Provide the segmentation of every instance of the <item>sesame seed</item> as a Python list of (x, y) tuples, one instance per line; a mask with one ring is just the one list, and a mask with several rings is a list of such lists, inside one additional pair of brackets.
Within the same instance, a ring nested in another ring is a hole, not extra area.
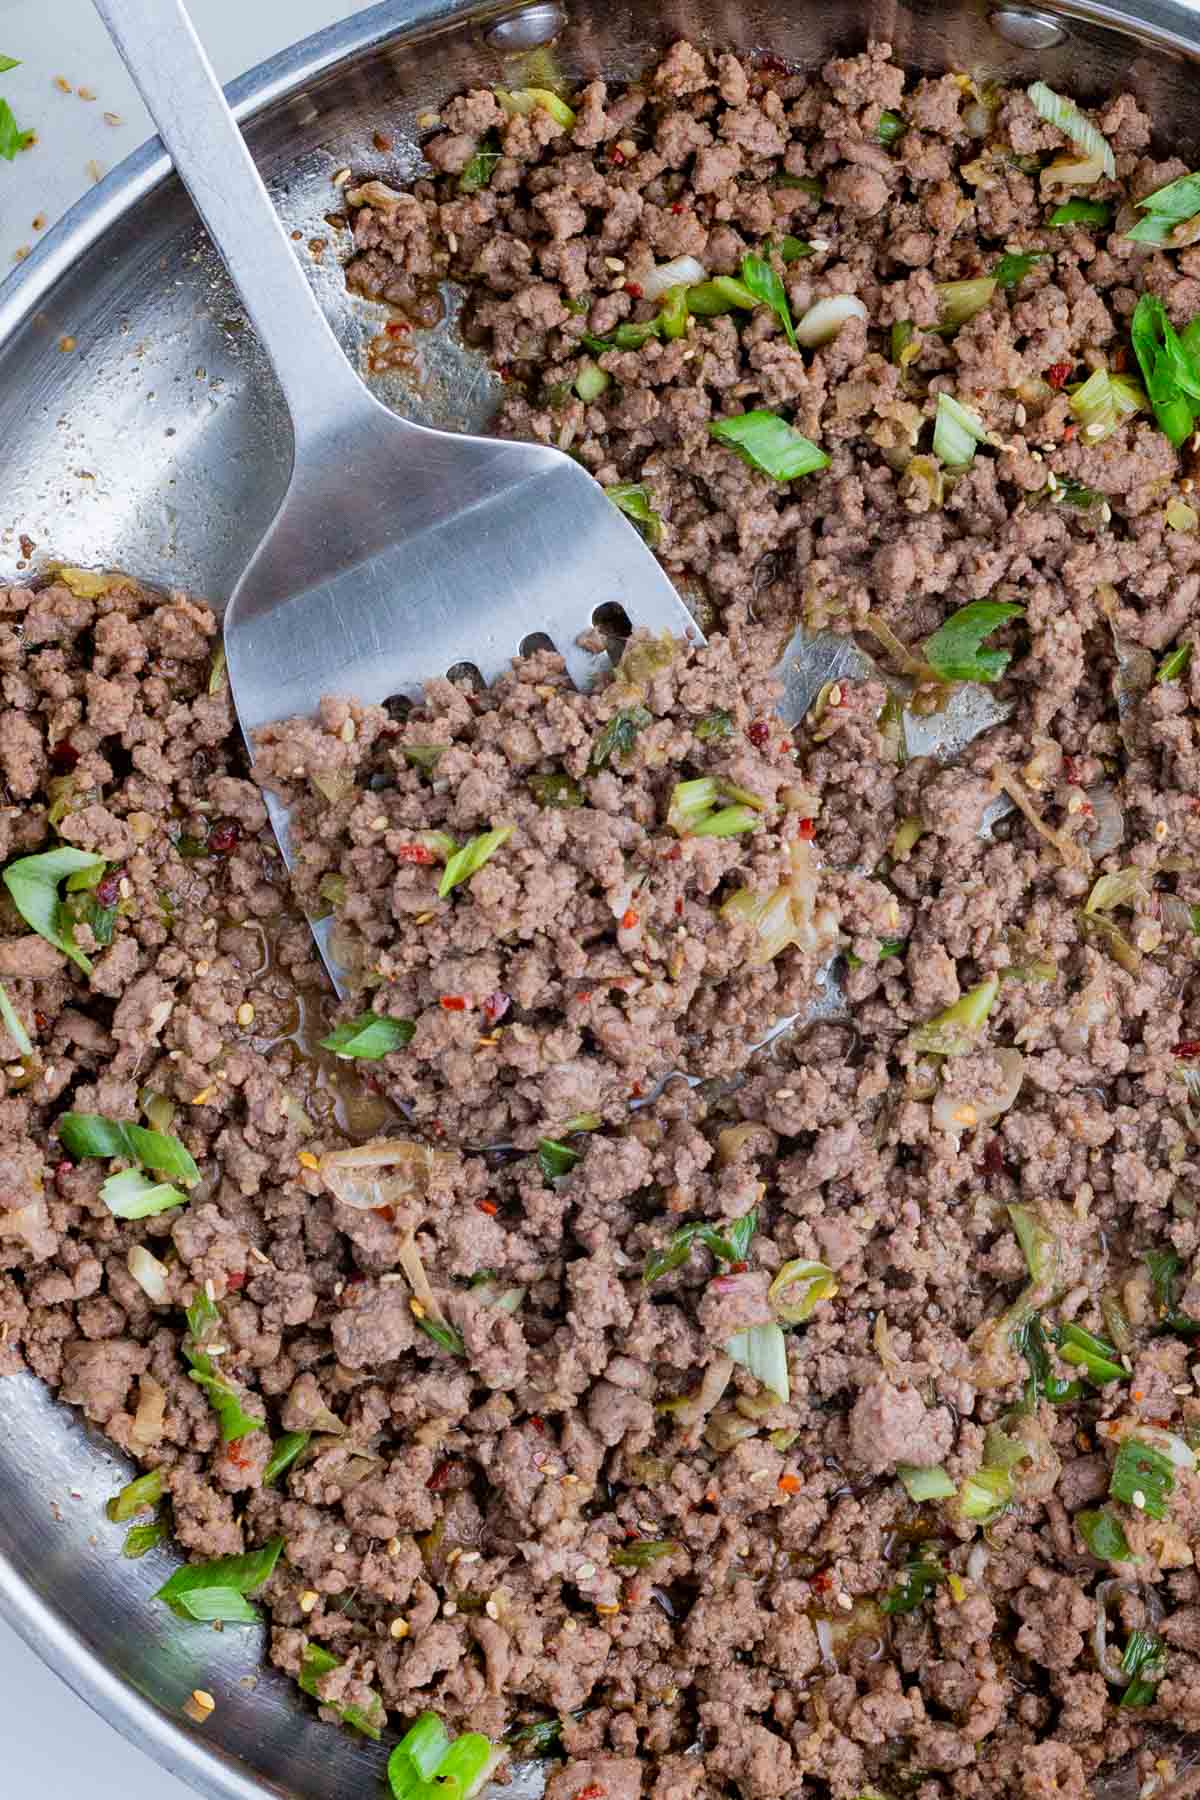
[(215, 1086), (210, 1085), (202, 1089), (192, 1097), (190, 1104), (197, 1105), (204, 1105), (209, 1103), (215, 1095)]
[(121, 116), (114, 112), (106, 111), (103, 115), (103, 120), (105, 124), (111, 127), (118, 127), (124, 122)]
[(761, 1468), (751, 1472), (748, 1478), (750, 1482), (756, 1483), (771, 1479), (771, 1472), (769, 1469)]
[(595, 1609), (598, 1614), (609, 1616), (619, 1613), (620, 1609), (619, 1604), (605, 1604), (597, 1603)]
[(319, 1170), (319, 1160), (312, 1152), (306, 1150), (298, 1152), (297, 1159), (301, 1166), (307, 1169), (314, 1170)]
[(338, 188), (342, 188), (348, 183), (351, 178), (351, 170), (348, 168), (342, 168), (335, 173), (332, 178), (331, 184)]
[(841, 1610), (850, 1611), (853, 1609), (853, 1600), (849, 1594), (842, 1592), (836, 1596), (836, 1604)]
[(349, 1546), (347, 1540), (336, 1540), (333, 1545), (334, 1553), (342, 1553), (346, 1552)]
[(82, 85), (77, 88), (77, 94), (80, 99), (86, 102), (94, 101), (97, 97), (95, 91), (88, 87)]
[(450, 1549), (447, 1553), (445, 1559), (447, 1566), (453, 1566), (457, 1564), (463, 1555), (461, 1547), (455, 1546)]
[(1142, 1490), (1134, 1490), (1131, 1496), (1132, 1503), (1135, 1508), (1139, 1510), (1144, 1510), (1146, 1503), (1144, 1494)]
[(614, 273), (622, 273), (625, 269), (626, 265), (623, 259), (616, 257), (606, 257), (604, 261), (606, 269)]
[(104, 165), (95, 159), (90, 159), (85, 166), (85, 172), (93, 183), (98, 183), (103, 177), (106, 171)]
[(808, 240), (813, 250), (821, 252), (827, 251), (830, 247), (830, 241), (823, 237), (813, 237)]
[(370, 829), (377, 832), (386, 830), (388, 826), (388, 820), (386, 815), (379, 815), (370, 822)]
[(423, 1319), (426, 1315), (426, 1307), (414, 1296), (410, 1298), (410, 1308), (414, 1316), (418, 1319)]
[(453, 1616), (458, 1612), (457, 1603), (452, 1600), (444, 1602), (443, 1609), (443, 1615), (447, 1617)]
[(237, 1023), (244, 1027), (249, 1025), (253, 1022), (255, 1015), (255, 1009), (252, 1003), (246, 1001), (238, 1007), (236, 1015)]
[(411, 1628), (408, 1622), (402, 1617), (394, 1618), (389, 1627), (389, 1635), (396, 1640), (401, 1640), (409, 1635)]
[(73, 336), (65, 335), (59, 338), (58, 347), (59, 351), (63, 353), (71, 353), (76, 347), (77, 341)]
[(70, 94), (75, 91), (72, 86), (62, 75), (58, 75), (53, 78), (53, 84), (57, 90), (64, 94)]
[(497, 1620), (499, 1615), (499, 1610), (494, 1600), (489, 1599), (485, 1605), (485, 1612), (490, 1619)]
[(257, 1262), (265, 1266), (270, 1266), (269, 1258), (260, 1250), (256, 1246), (251, 1246), (249, 1253)]
[(595, 1576), (597, 1572), (597, 1566), (593, 1563), (586, 1561), (580, 1564), (576, 1572), (578, 1580), (586, 1580)]
[(215, 1709), (215, 1701), (210, 1693), (196, 1688), (191, 1694), (183, 1707), (184, 1712), (197, 1724), (204, 1724)]
[(130, 898), (133, 892), (132, 882), (127, 877), (121, 877), (118, 886), (118, 890), (120, 897), (126, 899)]
[(786, 1100), (795, 1097), (795, 1090), (791, 1088), (781, 1088), (776, 1091), (775, 1098), (779, 1100)]
[(1153, 832), (1156, 841), (1161, 842), (1167, 837), (1169, 829), (1167, 823), (1163, 820), (1157, 820), (1154, 825)]
[(312, 1612), (318, 1603), (319, 1596), (316, 1591), (309, 1589), (300, 1594), (298, 1604), (302, 1613), (307, 1614)]
[(205, 977), (210, 971), (211, 965), (206, 959), (201, 959), (195, 964), (194, 973), (196, 977)]

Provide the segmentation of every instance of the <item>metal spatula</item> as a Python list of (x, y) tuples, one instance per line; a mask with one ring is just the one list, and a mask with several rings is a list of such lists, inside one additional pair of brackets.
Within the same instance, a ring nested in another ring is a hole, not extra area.
[[(96, 4), (240, 293), (281, 384), (294, 423), (294, 466), (283, 504), (231, 595), (224, 625), (228, 670), (239, 719), (248, 739), (264, 723), (314, 711), (322, 694), (352, 695), (367, 703), (414, 692), (423, 681), (466, 663), (490, 683), (533, 634), (546, 634), (578, 682), (593, 672), (596, 659), (575, 644), (601, 606), (618, 604), (634, 625), (700, 637), (693, 621), (651, 553), (593, 479), (568, 456), (552, 449), (441, 432), (405, 422), (374, 400), (344, 356), (303, 274), (181, 0), (96, 0)], [(286, 810), (275, 802), (271, 814), (284, 857), (289, 857)], [(316, 933), (335, 985), (339, 971)]]

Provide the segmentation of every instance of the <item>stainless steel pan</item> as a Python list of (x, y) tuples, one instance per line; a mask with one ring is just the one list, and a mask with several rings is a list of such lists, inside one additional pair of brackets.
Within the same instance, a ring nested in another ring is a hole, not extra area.
[[(147, 579), (207, 594), (218, 606), (283, 494), (291, 443), (280, 395), (189, 203), (155, 141), (93, 189), (0, 289), (0, 578), (33, 572), (43, 557), (129, 568)], [(403, 174), (416, 167), (417, 118), (466, 82), (520, 84), (513, 59), (552, 39), (568, 74), (630, 76), (675, 35), (775, 53), (810, 67), (875, 35), (915, 67), (1047, 80), (1087, 96), (1127, 85), (1152, 109), (1163, 144), (1195, 161), (1200, 132), (1195, 63), (1200, 60), (1200, 8), (1179, 0), (1142, 0), (1141, 6), (1052, 0), (1046, 6), (989, 8), (979, 0), (838, 6), (806, 0), (668, 0), (659, 8), (628, 0), (540, 0), (522, 7), (495, 0), (389, 0), (262, 65), (231, 89), (248, 138), (347, 351), (360, 362), (383, 317), (342, 290), (332, 174), (342, 167)], [(120, 1459), (27, 1376), (0, 1382), (0, 1607), (36, 1652), (124, 1734), (212, 1800), (358, 1800), (381, 1791), (382, 1754), (361, 1740), (320, 1725), (290, 1684), (263, 1668), (258, 1634), (184, 1627), (148, 1600), (170, 1563), (161, 1553), (132, 1564), (119, 1558), (122, 1530), (105, 1522), (102, 1504), (127, 1476)], [(392, 380), (387, 395), (402, 410), (433, 423), (483, 425), (493, 393), (485, 373), (446, 336), (419, 391)], [(214, 1694), (217, 1709), (203, 1729), (188, 1724), (181, 1706), (196, 1686)], [(1108, 1785), (1110, 1800), (1134, 1794), (1133, 1779)], [(395, 140), (385, 154), (371, 140), (380, 128)], [(528, 1771), (517, 1793), (537, 1791), (536, 1771)]]

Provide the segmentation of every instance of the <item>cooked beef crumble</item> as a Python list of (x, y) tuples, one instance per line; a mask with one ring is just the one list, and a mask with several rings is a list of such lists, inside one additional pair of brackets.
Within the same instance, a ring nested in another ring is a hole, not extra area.
[[(677, 44), (638, 87), (587, 86), (567, 127), (542, 106), (510, 118), (487, 92), (450, 101), (412, 193), (360, 187), (351, 281), (425, 321), (436, 277), (467, 283), (473, 329), (510, 376), (500, 428), (569, 446), (604, 481), (645, 485), (672, 572), (701, 580), (720, 632), (621, 696), (630, 673), (584, 697), (542, 653), (479, 699), (438, 681), (405, 720), (343, 699), (264, 738), (256, 774), (295, 799), (302, 850), (294, 898), (239, 751), (206, 606), (77, 573), (0, 593), (0, 856), (17, 859), (62, 841), (104, 857), (106, 918), (72, 902), (90, 980), (0, 898), (0, 978), (35, 1051), (0, 1039), (0, 1368), (30, 1367), (163, 1478), (177, 1541), (196, 1558), (284, 1540), (266, 1588), (274, 1658), (340, 1717), (439, 1711), (454, 1730), (559, 1721), (550, 1800), (918, 1794), (920, 1800), (1081, 1799), (1124, 1761), (1147, 1794), (1169, 1783), (1161, 1727), (1200, 1730), (1200, 1476), (1192, 1465), (1200, 1408), (1188, 1345), (1200, 1308), (1199, 1182), (1190, 1078), (1200, 1058), (1197, 545), (1185, 515), (1189, 460), (1142, 413), (1089, 440), (1068, 390), (1092, 368), (1121, 368), (1137, 297), (1155, 293), (1181, 329), (1200, 308), (1200, 252), (1131, 242), (1134, 202), (1184, 172), (1150, 154), (1150, 123), (1126, 95), (1097, 110), (1117, 171), (1080, 191), (1110, 208), (1108, 223), (1050, 225), (1044, 166), (1065, 144), (1020, 91), (978, 96), (956, 75), (908, 82), (881, 45), (806, 78)], [(783, 270), (794, 316), (835, 293), (865, 304), (824, 347), (793, 351), (769, 307), (699, 319), (681, 338), (586, 352), (612, 380), (587, 404), (574, 395), (583, 341), (654, 314), (636, 291), (656, 261), (688, 254), (719, 275), (786, 231), (813, 247)], [(735, 883), (767, 893), (797, 843), (813, 858), (806, 901), (834, 946), (845, 1006), (746, 1061), (747, 1024), (815, 993), (817, 955), (791, 949), (759, 966), (719, 908)], [(946, 698), (923, 667), (925, 642), (963, 602), (1009, 600), (994, 722), (948, 763), (902, 750), (916, 716)], [(200, 1166), (186, 1203), (137, 1224), (114, 1217), (99, 1191), (112, 1164), (66, 1157), (55, 1126), (65, 1109), (130, 1121), (151, 1106)], [(793, 734), (772, 722), (764, 668), (795, 620), (870, 634), (879, 674), (836, 684)], [(767, 479), (709, 436), (710, 419), (760, 405), (785, 408), (831, 465), (788, 486)], [(681, 839), (665, 823), (673, 783), (710, 774), (782, 805), (750, 837)], [(993, 440), (944, 486), (916, 470), (942, 390), (977, 409)], [(205, 1345), (251, 1425), (231, 1443), (188, 1368), (184, 1308), (216, 1309)], [(413, 1038), (372, 1065), (337, 1060), (319, 1039), (363, 1009), (415, 1023)], [(440, 902), (423, 832), (465, 837), (512, 823), (494, 857)], [(329, 906), (360, 993), (335, 1009), (297, 905)], [(949, 332), (937, 283), (986, 277), (1002, 255), (1040, 257)], [(589, 774), (598, 736), (630, 700), (648, 714), (623, 753)], [(651, 943), (637, 940), (621, 882), (650, 868)], [(697, 1072), (626, 1113), (621, 1102), (675, 1059)], [(310, 1434), (285, 1473), (264, 1481), (280, 1433)], [(574, 784), (571, 806), (538, 806), (530, 776)], [(135, 1245), (161, 1262), (156, 1299), (130, 1271)], [(661, 947), (682, 899), (681, 969)], [(695, 722), (719, 708), (729, 733), (703, 738)], [(328, 1159), (369, 1141), (374, 1166)], [(907, 719), (890, 698), (917, 672)]]

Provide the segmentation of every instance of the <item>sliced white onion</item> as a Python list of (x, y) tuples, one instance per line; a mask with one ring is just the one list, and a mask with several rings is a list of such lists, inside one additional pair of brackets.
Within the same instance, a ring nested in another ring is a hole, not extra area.
[(981, 1540), (977, 1540), (973, 1545), (968, 1555), (966, 1566), (966, 1572), (968, 1579), (977, 1584), (981, 1583), (989, 1560), (990, 1553), (988, 1548)]
[(156, 1379), (146, 1373), (139, 1377), (139, 1396), (134, 1421), (129, 1434), (132, 1447), (139, 1449), (152, 1449), (160, 1443), (163, 1435), (166, 1404), (166, 1392)]
[(9, 1210), (0, 1209), (0, 1238), (10, 1237), (24, 1241), (36, 1258), (51, 1254), (57, 1241), (50, 1228), (48, 1210), (44, 1199), (40, 1198), (25, 1206)]
[(852, 318), (867, 319), (869, 315), (863, 302), (854, 295), (839, 294), (816, 301), (796, 323), (795, 332), (798, 341), (806, 347), (813, 348), (833, 340), (846, 322)]
[(1087, 840), (1087, 847), (1093, 858), (1100, 858), (1124, 842), (1126, 828), (1124, 813), (1112, 789), (1102, 782), (1085, 791), (1092, 807), (1095, 828)]
[(704, 265), (691, 255), (683, 255), (653, 269), (647, 276), (638, 279), (644, 298), (651, 301), (658, 299), (674, 286), (692, 286), (708, 280), (708, 273)]
[(357, 1210), (371, 1210), (386, 1205), (399, 1205), (414, 1198), (424, 1198), (436, 1169), (452, 1160), (446, 1153), (435, 1151), (412, 1141), (400, 1139), (377, 1139), (348, 1149), (324, 1153), (320, 1160), (319, 1171), (324, 1182), (339, 1202)]
[(956, 1141), (962, 1133), (993, 1121), (1009, 1109), (1016, 1099), (1024, 1074), (1025, 1060), (1021, 1052), (1011, 1048), (1001, 1048), (991, 1052), (1003, 1067), (1004, 1081), (999, 1094), (986, 1102), (973, 1100), (961, 1094), (952, 1095), (940, 1090), (932, 1107), (932, 1122)]
[(1054, 186), (1068, 187), (1091, 185), (1105, 173), (1102, 159), (1097, 156), (1076, 157), (1064, 156), (1054, 160), (1041, 171), (1039, 180), (1044, 195)]
[(163, 1304), (167, 1301), (169, 1272), (165, 1264), (160, 1261), (142, 1245), (136, 1245), (130, 1249), (127, 1259), (128, 1272), (152, 1303)]
[(837, 1666), (833, 1648), (833, 1639), (831, 1623), (828, 1619), (819, 1617), (814, 1622), (814, 1628), (823, 1664), (827, 1669), (836, 1670)]
[(1087, 156), (1099, 159), (1103, 172), (1111, 178), (1116, 174), (1115, 159), (1112, 149), (1096, 127), (1071, 100), (1056, 93), (1043, 82), (1039, 81), (1032, 84), (1027, 91), (1030, 100), (1040, 117), (1052, 124), (1083, 149)]

